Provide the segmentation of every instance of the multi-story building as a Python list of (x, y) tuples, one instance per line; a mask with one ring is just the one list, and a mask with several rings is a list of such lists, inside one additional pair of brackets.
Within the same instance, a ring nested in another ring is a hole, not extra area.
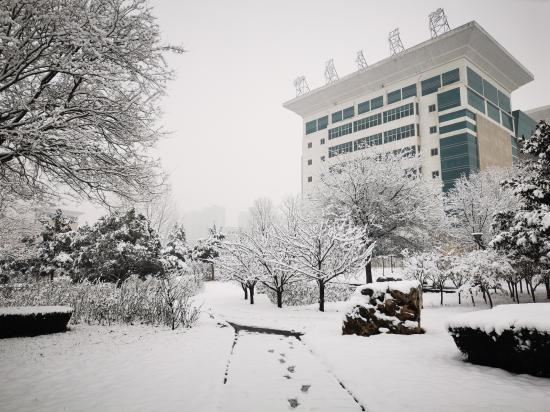
[(510, 166), (517, 157), (516, 129), (532, 127), (532, 120), (524, 112), (512, 113), (511, 93), (533, 79), (533, 75), (478, 24), (474, 21), (459, 27), (326, 85), (284, 103), (284, 107), (303, 117), (302, 174), (302, 194), (311, 193), (319, 179), (320, 171), (336, 157), (360, 150), (369, 150), (369, 146), (380, 146), (388, 152), (408, 148), (421, 155), (422, 174), (440, 182), (444, 190), (448, 190), (459, 176), (491, 166)]

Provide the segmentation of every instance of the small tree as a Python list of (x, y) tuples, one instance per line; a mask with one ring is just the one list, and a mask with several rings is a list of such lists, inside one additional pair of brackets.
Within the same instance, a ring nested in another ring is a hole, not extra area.
[[(515, 211), (502, 211), (495, 214), (495, 230), (498, 234), (492, 240), (492, 246), (506, 253), (512, 261), (521, 262), (529, 267), (539, 268), (544, 275), (544, 281), (547, 291), (547, 298), (550, 298), (550, 280), (547, 270), (550, 264), (550, 127), (546, 122), (542, 121), (537, 125), (536, 131), (531, 138), (523, 142), (522, 152), (529, 156), (519, 167), (519, 172), (517, 176), (502, 182), (503, 186), (511, 189), (520, 200), (520, 208)], [(534, 300), (534, 291), (531, 287), (531, 293)]]
[(184, 227), (175, 223), (172, 229), (168, 234), (166, 246), (162, 250), (162, 256), (165, 266), (168, 270), (177, 271), (183, 270), (187, 267), (186, 262), (189, 258), (190, 250), (186, 243), (186, 235)]
[(49, 276), (52, 281), (55, 273), (67, 273), (70, 269), (72, 265), (72, 260), (71, 255), (73, 251), (72, 241), (74, 234), (72, 226), (75, 222), (74, 218), (69, 217), (65, 217), (60, 209), (42, 220), (43, 229), (40, 235), (40, 240), (38, 248), (38, 255), (41, 263), (40, 270), (41, 274)]
[(329, 283), (340, 277), (355, 274), (360, 267), (365, 265), (370, 261), (374, 244), (365, 233), (365, 229), (351, 224), (350, 220), (316, 215), (311, 210), (296, 208), (292, 219), (294, 226), (277, 234), (281, 246), (286, 248), (285, 256), (292, 256), (291, 264), (279, 260), (278, 264), (289, 269), (294, 270), (304, 277), (315, 280), (319, 290), (319, 311), (325, 311), (325, 289)]
[(225, 238), (225, 235), (217, 228), (215, 224), (209, 229), (209, 237), (205, 239), (199, 239), (191, 252), (192, 259), (210, 265), (211, 271), (211, 280), (214, 280), (214, 263), (219, 254), (221, 243)]

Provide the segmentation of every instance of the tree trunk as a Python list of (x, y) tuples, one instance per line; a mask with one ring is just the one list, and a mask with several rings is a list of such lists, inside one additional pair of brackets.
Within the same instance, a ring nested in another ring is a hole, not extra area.
[(318, 282), (319, 288), (319, 310), (322, 312), (324, 312), (325, 297), (325, 283), (321, 281)]
[(534, 304), (536, 301), (535, 296), (535, 292), (533, 287), (531, 283), (529, 285), (530, 289), (533, 302)]
[(254, 304), (254, 287), (255, 287), (254, 285), (250, 285), (249, 288), (250, 304)]
[(440, 305), (443, 306), (443, 298), (444, 300), (443, 295), (443, 284), (440, 284)]
[(460, 306), (461, 304), (461, 292), (458, 292), (458, 302)]
[(475, 302), (473, 294), (471, 290), (470, 289), (470, 294), (472, 302), (472, 304), (475, 308)]
[(283, 291), (281, 289), (277, 289), (276, 291), (277, 299), (277, 306), (278, 308), (282, 308), (282, 295)]
[(487, 296), (489, 300), (490, 308), (493, 308), (493, 304), (490, 292), (489, 293), (489, 289), (487, 289)]
[(365, 266), (366, 282), (367, 283), (371, 283), (373, 282), (372, 275), (372, 266), (370, 260), (369, 263)]
[(547, 299), (550, 299), (550, 277), (546, 277), (544, 281), (545, 287), (546, 289)]
[(241, 283), (241, 286), (244, 292), (244, 299), (247, 300), (248, 298), (248, 289), (246, 285)]
[(214, 263), (211, 263), (211, 280), (213, 281), (215, 280), (214, 273)]
[(516, 302), (519, 304), (520, 303), (519, 301), (518, 286), (518, 282), (515, 282), (514, 286)]
[(521, 280), (521, 278), (518, 283), (519, 283), (520, 289), (520, 293), (523, 293), (523, 288)]

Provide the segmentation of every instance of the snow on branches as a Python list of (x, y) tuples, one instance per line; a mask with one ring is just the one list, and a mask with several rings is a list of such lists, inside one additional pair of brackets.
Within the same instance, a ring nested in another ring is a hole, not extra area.
[(166, 67), (164, 56), (170, 50), (181, 52), (181, 48), (164, 46), (160, 42), (160, 30), (145, 0), (32, 0), (26, 1), (0, 0), (0, 36), (2, 47), (0, 60), (0, 197), (9, 196), (30, 199), (58, 196), (60, 187), (74, 195), (108, 203), (108, 192), (130, 199), (151, 191), (161, 174), (157, 162), (145, 154), (161, 135), (155, 124), (159, 109), (159, 98), (172, 74)]

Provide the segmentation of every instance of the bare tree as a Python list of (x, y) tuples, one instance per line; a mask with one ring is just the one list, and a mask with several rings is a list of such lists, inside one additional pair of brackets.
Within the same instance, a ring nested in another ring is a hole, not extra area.
[(11, 195), (31, 199), (69, 194), (109, 204), (110, 193), (127, 198), (154, 191), (161, 175), (158, 163), (147, 155), (148, 150), (162, 133), (155, 125), (159, 110), (158, 102), (172, 73), (166, 67), (164, 56), (167, 51), (183, 52), (181, 48), (161, 45), (160, 30), (145, 0), (0, 0), (1, 25), (0, 68), (0, 197)]

